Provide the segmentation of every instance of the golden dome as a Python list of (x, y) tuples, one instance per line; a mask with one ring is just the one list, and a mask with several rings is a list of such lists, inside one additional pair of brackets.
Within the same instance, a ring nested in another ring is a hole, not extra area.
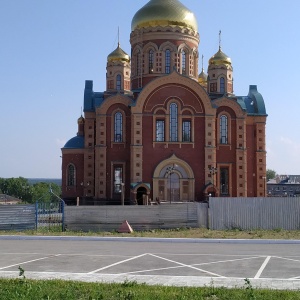
[(219, 47), (219, 51), (209, 59), (209, 65), (220, 65), (224, 64), (227, 65), (231, 65), (231, 61), (230, 57), (228, 57), (223, 51), (222, 53), (221, 47)]
[(82, 117), (79, 117), (77, 122), (79, 123), (77, 124), (83, 124), (84, 123), (84, 119), (82, 115), (81, 116)]
[(198, 77), (198, 82), (201, 84), (206, 84), (207, 82), (207, 77), (208, 77), (206, 73), (205, 74), (204, 69), (202, 69), (202, 70)]
[(134, 16), (132, 20), (131, 29), (133, 31), (137, 28), (148, 27), (163, 26), (174, 25), (183, 27), (190, 28), (197, 32), (198, 30), (198, 26), (196, 18), (193, 12), (183, 5), (180, 1), (176, 0), (150, 0), (147, 4), (142, 7)]
[(119, 43), (118, 42), (118, 47), (112, 52), (108, 55), (107, 60), (108, 62), (119, 61), (130, 62), (130, 58), (128, 54), (122, 50)]

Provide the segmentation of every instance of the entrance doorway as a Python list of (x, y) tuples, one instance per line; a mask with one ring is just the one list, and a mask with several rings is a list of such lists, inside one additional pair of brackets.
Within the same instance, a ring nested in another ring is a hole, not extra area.
[(136, 201), (138, 205), (144, 205), (145, 203), (144, 204), (144, 199), (147, 195), (147, 191), (145, 187), (139, 187), (137, 190), (136, 197)]
[(180, 201), (180, 179), (178, 173), (171, 173), (169, 174), (168, 183), (168, 199), (170, 203)]

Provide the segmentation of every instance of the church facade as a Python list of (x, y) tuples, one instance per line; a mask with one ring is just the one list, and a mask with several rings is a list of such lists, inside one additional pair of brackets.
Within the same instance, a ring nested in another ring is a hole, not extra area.
[(209, 60), (207, 74), (202, 70), (199, 75), (198, 69), (199, 59), (198, 47), (200, 42), (196, 16), (178, 0), (151, 0), (137, 12), (132, 19), (130, 40), (131, 46), (131, 57), (123, 51), (120, 45), (107, 57), (106, 80), (106, 90), (102, 92), (93, 91), (93, 81), (86, 81), (84, 93), (84, 115), (78, 119), (78, 134), (69, 140), (62, 149), (62, 197), (69, 203), (75, 203), (76, 199), (88, 200), (105, 204), (120, 203), (145, 204), (145, 196), (157, 202), (205, 201), (210, 196), (235, 197), (261, 197), (265, 195), (266, 159), (265, 131), (267, 115), (263, 98), (255, 85), (250, 85), (247, 96), (235, 96), (233, 88), (233, 69), (231, 59), (222, 51), (221, 44), (218, 50)]

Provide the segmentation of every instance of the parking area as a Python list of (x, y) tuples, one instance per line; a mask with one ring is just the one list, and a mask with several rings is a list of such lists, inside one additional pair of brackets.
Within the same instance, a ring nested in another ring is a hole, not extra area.
[(253, 286), (290, 289), (300, 289), (300, 245), (298, 241), (277, 241), (205, 240), (122, 238), (64, 237), (10, 237), (0, 236), (0, 277), (18, 277), (18, 267), (20, 266), (24, 269), (26, 278), (45, 279), (57, 278), (86, 281), (105, 282), (122, 282), (129, 280), (151, 284), (201, 286), (210, 284), (229, 287), (243, 286), (246, 278), (250, 279)]

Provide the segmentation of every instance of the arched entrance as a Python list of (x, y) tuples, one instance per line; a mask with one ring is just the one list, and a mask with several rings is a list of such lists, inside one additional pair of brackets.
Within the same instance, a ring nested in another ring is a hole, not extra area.
[(177, 158), (174, 153), (170, 158), (163, 161), (157, 166), (154, 172), (153, 181), (153, 199), (159, 200), (161, 202), (169, 202), (194, 201), (195, 196), (194, 185), (194, 176), (193, 172), (191, 168), (186, 162), (182, 160)]
[(140, 187), (137, 189), (136, 196), (136, 203), (139, 205), (143, 205), (147, 204), (145, 203), (146, 199), (144, 198), (148, 198), (147, 193), (147, 191), (145, 187)]
[(205, 188), (203, 192), (203, 196), (206, 201), (209, 201), (209, 198), (212, 197), (218, 197), (219, 193), (219, 192), (218, 188), (211, 183), (209, 183)]

